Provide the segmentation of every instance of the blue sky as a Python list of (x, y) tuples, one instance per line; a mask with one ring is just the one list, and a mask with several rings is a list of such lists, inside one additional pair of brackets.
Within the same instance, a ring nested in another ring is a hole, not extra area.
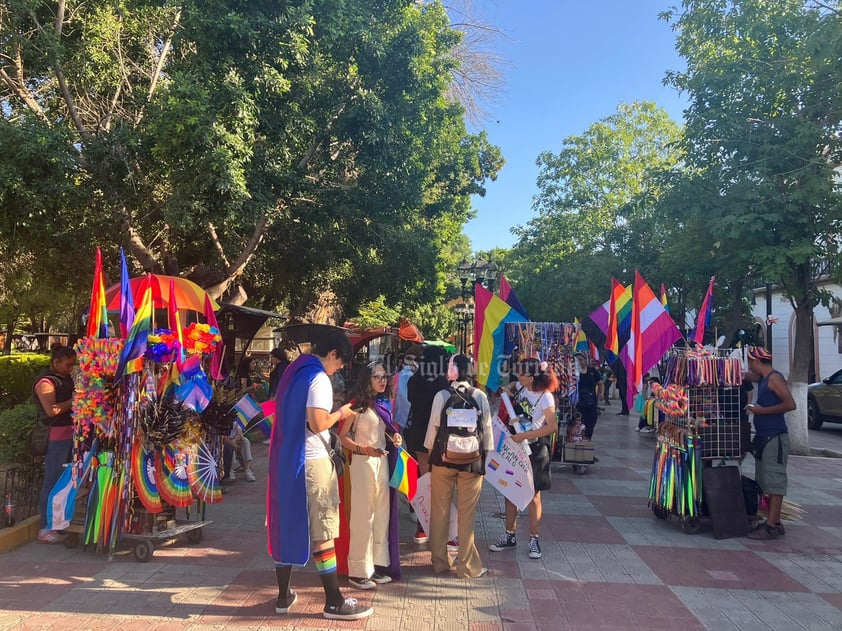
[(496, 101), (485, 106), (490, 115), (483, 125), (492, 143), (500, 147), (506, 162), (496, 182), (488, 182), (486, 198), (474, 197), (473, 204), (478, 216), (464, 227), (474, 251), (513, 246), (515, 238), (509, 229), (526, 223), (532, 216), (532, 198), (537, 192), (537, 156), (543, 151), (559, 152), (565, 137), (583, 132), (590, 124), (613, 113), (619, 103), (650, 99), (665, 109), (674, 120), (681, 121), (686, 98), (661, 83), (667, 71), (685, 68), (674, 47), (674, 34), (668, 24), (658, 19), (658, 13), (679, 3), (675, 0), (475, 0), (475, 11), (488, 23), (500, 28), (510, 39), (501, 39), (496, 47), (510, 65), (504, 69), (505, 83)]

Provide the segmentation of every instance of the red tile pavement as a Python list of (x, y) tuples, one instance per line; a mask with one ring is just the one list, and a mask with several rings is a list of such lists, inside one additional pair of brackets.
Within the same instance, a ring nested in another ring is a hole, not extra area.
[(725, 587), (729, 589), (739, 589), (787, 592), (807, 592), (806, 588), (758, 555), (748, 551), (700, 549), (674, 549), (659, 547), (645, 547), (635, 546), (634, 550), (646, 564), (666, 585), (700, 587)]

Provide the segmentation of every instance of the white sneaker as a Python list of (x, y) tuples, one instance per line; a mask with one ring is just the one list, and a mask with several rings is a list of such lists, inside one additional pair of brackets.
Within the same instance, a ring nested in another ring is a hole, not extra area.
[(250, 468), (245, 470), (245, 477), (247, 481), (251, 482), (255, 482), (256, 478), (252, 469)]
[(268, 439), (264, 439), (266, 440), (261, 441), (263, 445), (270, 445), (271, 441)]
[(228, 478), (229, 481), (236, 481), (236, 475), (234, 471), (232, 470), (229, 475)]

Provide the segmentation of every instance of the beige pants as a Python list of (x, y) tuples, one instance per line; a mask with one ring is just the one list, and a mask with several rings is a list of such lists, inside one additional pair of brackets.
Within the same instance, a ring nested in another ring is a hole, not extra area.
[(348, 571), (350, 577), (369, 578), (374, 572), (374, 565), (386, 567), (390, 565), (388, 537), (390, 510), (389, 512), (389, 496), (388, 458), (353, 455), (350, 464), (351, 487), (349, 534)]
[(459, 550), (456, 560), (456, 574), (458, 578), (471, 578), (479, 576), (482, 568), (482, 561), (475, 544), (474, 529), (475, 514), (480, 495), (483, 478), (480, 474), (460, 471), (443, 466), (432, 465), (431, 470), (431, 506), (429, 539), (433, 569), (437, 573), (448, 571), (453, 566), (447, 549), (450, 519), (450, 512), (455, 487), (457, 491), (457, 533), (459, 541)]

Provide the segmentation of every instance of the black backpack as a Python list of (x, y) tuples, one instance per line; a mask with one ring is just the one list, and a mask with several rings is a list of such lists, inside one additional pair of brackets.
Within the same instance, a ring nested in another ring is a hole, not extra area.
[(450, 396), (443, 407), (431, 460), (433, 463), (461, 469), (482, 463), (483, 454), (483, 431), (479, 406), (474, 397), (475, 388), (461, 386), (457, 388), (451, 387)]

